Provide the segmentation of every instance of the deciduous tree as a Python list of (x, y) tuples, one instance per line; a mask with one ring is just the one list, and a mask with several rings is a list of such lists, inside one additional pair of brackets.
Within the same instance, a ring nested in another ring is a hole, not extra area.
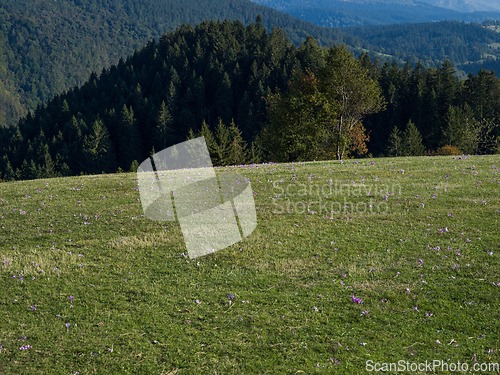
[(384, 104), (378, 84), (370, 78), (367, 69), (363, 68), (358, 60), (342, 46), (330, 47), (325, 58), (325, 66), (319, 71), (320, 90), (326, 97), (329, 103), (334, 103), (337, 111), (337, 116), (326, 124), (326, 129), (336, 154), (337, 159), (342, 159), (346, 151), (351, 145), (350, 131), (362, 121), (365, 115), (376, 113), (384, 109)]
[(289, 84), (289, 91), (283, 93), (279, 91), (267, 97), (269, 121), (261, 133), (261, 139), (264, 147), (269, 153), (271, 160), (280, 161), (312, 160), (320, 155), (322, 145), (325, 139), (325, 122), (333, 121), (336, 113), (336, 108), (335, 104), (327, 101), (325, 96), (319, 89), (319, 83), (314, 73), (307, 69), (306, 73), (295, 72), (294, 77)]

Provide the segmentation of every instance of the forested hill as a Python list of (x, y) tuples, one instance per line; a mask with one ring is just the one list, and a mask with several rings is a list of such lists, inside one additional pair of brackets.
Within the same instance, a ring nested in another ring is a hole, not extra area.
[(473, 11), (462, 12), (445, 8), (443, 4), (409, 0), (317, 0), (313, 1), (305, 0), (251, 0), (257, 3), (262, 4), (325, 27), (338, 27), (372, 25), (382, 25), (398, 23), (418, 23), (451, 20), (469, 22), (481, 22), (487, 20), (500, 20), (500, 10), (499, 6), (489, 7), (485, 5), (481, 10), (481, 5)]
[(294, 69), (315, 65), (321, 51), (314, 44), (296, 48), (279, 28), (269, 33), (257, 17), (257, 23), (250, 23), (246, 28), (241, 21), (204, 22), (194, 28), (188, 25), (167, 34), (158, 42), (151, 41), (141, 50), (98, 74), (93, 73), (85, 84), (61, 95), (57, 95), (45, 106), (38, 106), (34, 114), (0, 133), (0, 172), (9, 161), (13, 168), (23, 170), (22, 177), (37, 175), (41, 172), (68, 174), (114, 172), (118, 166), (128, 171), (133, 160), (140, 161), (149, 156), (154, 146), (156, 151), (186, 139), (189, 129), (198, 130), (204, 119), (212, 128), (219, 117), (227, 126), (234, 118), (247, 141), (251, 138), (265, 119), (266, 111), (264, 97), (277, 87), (284, 91)]
[(349, 27), (344, 30), (369, 42), (379, 51), (404, 60), (408, 59), (414, 63), (419, 59), (425, 66), (432, 66), (437, 63), (442, 63), (448, 58), (454, 65), (470, 63), (477, 63), (475, 74), (486, 58), (495, 59), (500, 58), (500, 32), (494, 30), (500, 25), (499, 21), (486, 21), (482, 24), (451, 21), (416, 24), (400, 24), (357, 27)]
[(0, 3), (0, 126), (11, 125), (30, 109), (34, 109), (37, 104), (86, 81), (92, 71), (98, 71), (118, 62), (119, 58), (131, 54), (152, 38), (158, 39), (165, 33), (185, 23), (195, 24), (205, 20), (216, 19), (240, 20), (245, 24), (256, 19), (259, 13), (262, 17), (262, 22), (268, 31), (274, 26), (285, 28), (289, 37), (297, 45), (309, 35), (314, 36), (320, 44), (343, 43), (352, 46), (369, 48), (356, 37), (348, 35), (337, 29), (326, 29), (275, 10), (246, 0), (101, 0), (60, 0), (56, 1), (34, 0), (5, 0)]

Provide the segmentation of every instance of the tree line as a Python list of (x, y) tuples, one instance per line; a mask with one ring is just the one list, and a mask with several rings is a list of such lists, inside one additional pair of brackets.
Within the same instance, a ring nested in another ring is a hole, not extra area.
[(385, 111), (367, 116), (364, 125), (371, 136), (369, 150), (374, 156), (395, 155), (395, 152), (388, 152), (387, 140), (391, 134), (404, 133), (411, 121), (420, 135), (425, 153), (435, 152), (445, 146), (455, 146), (459, 151), (467, 154), (492, 153), (497, 151), (498, 143), (500, 112), (500, 81), (495, 72), (482, 69), (475, 75), (471, 73), (466, 80), (459, 80), (455, 74), (456, 70), (448, 60), (437, 68), (426, 69), (418, 62), (414, 67), (408, 63), (402, 66), (395, 64), (377, 64), (362, 58), (363, 63), (371, 72), (373, 78), (377, 81), (387, 105)]
[(167, 34), (158, 42), (152, 41), (132, 55), (98, 74), (92, 73), (87, 82), (55, 97), (45, 105), (40, 105), (16, 124), (0, 131), (0, 171), (2, 180), (14, 180), (134, 170), (140, 162), (155, 152), (198, 135), (204, 135), (215, 165), (355, 157), (391, 155), (415, 155), (434, 152), (490, 153), (496, 150), (498, 138), (498, 120), (500, 113), (500, 82), (493, 71), (483, 70), (461, 82), (449, 60), (436, 68), (425, 69), (419, 62), (415, 66), (384, 63), (372, 59), (365, 53), (356, 58), (343, 46), (321, 48), (311, 36), (297, 48), (280, 28), (268, 32), (259, 18), (246, 26), (240, 21), (206, 21), (194, 27), (185, 25)]

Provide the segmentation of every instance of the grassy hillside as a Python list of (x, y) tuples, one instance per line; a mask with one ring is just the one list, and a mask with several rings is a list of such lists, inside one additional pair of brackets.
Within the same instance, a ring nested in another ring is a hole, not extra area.
[(498, 168), (500, 155), (485, 156), (398, 158), (286, 164), (269, 164), (220, 168), (217, 174), (238, 173), (251, 178), (258, 220), (257, 229), (242, 242), (194, 261), (188, 258), (178, 222), (151, 222), (143, 216), (135, 174), (115, 174), (4, 183), (0, 195), (0, 312), (0, 373), (11, 374), (97, 374), (304, 373), (359, 374), (367, 370), (367, 361), (417, 363), (438, 360), (449, 363), (487, 364), (500, 362), (499, 293), (500, 241), (497, 222), (500, 212)]

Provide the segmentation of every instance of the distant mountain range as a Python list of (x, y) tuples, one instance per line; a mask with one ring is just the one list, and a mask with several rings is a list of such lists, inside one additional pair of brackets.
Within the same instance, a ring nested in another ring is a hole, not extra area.
[(423, 2), (430, 4), (434, 6), (439, 7), (450, 9), (461, 12), (475, 12), (496, 11), (500, 11), (500, 3), (496, 0), (420, 0)]
[(270, 7), (307, 21), (326, 27), (336, 27), (391, 24), (396, 23), (410, 23), (431, 22), (447, 20), (452, 20), (470, 22), (481, 22), (485, 20), (500, 20), (500, 4), (495, 0), (477, 0), (473, 1), (453, 0), (424, 0), (418, 1), (408, 0), (271, 0), (251, 0), (257, 3)]

